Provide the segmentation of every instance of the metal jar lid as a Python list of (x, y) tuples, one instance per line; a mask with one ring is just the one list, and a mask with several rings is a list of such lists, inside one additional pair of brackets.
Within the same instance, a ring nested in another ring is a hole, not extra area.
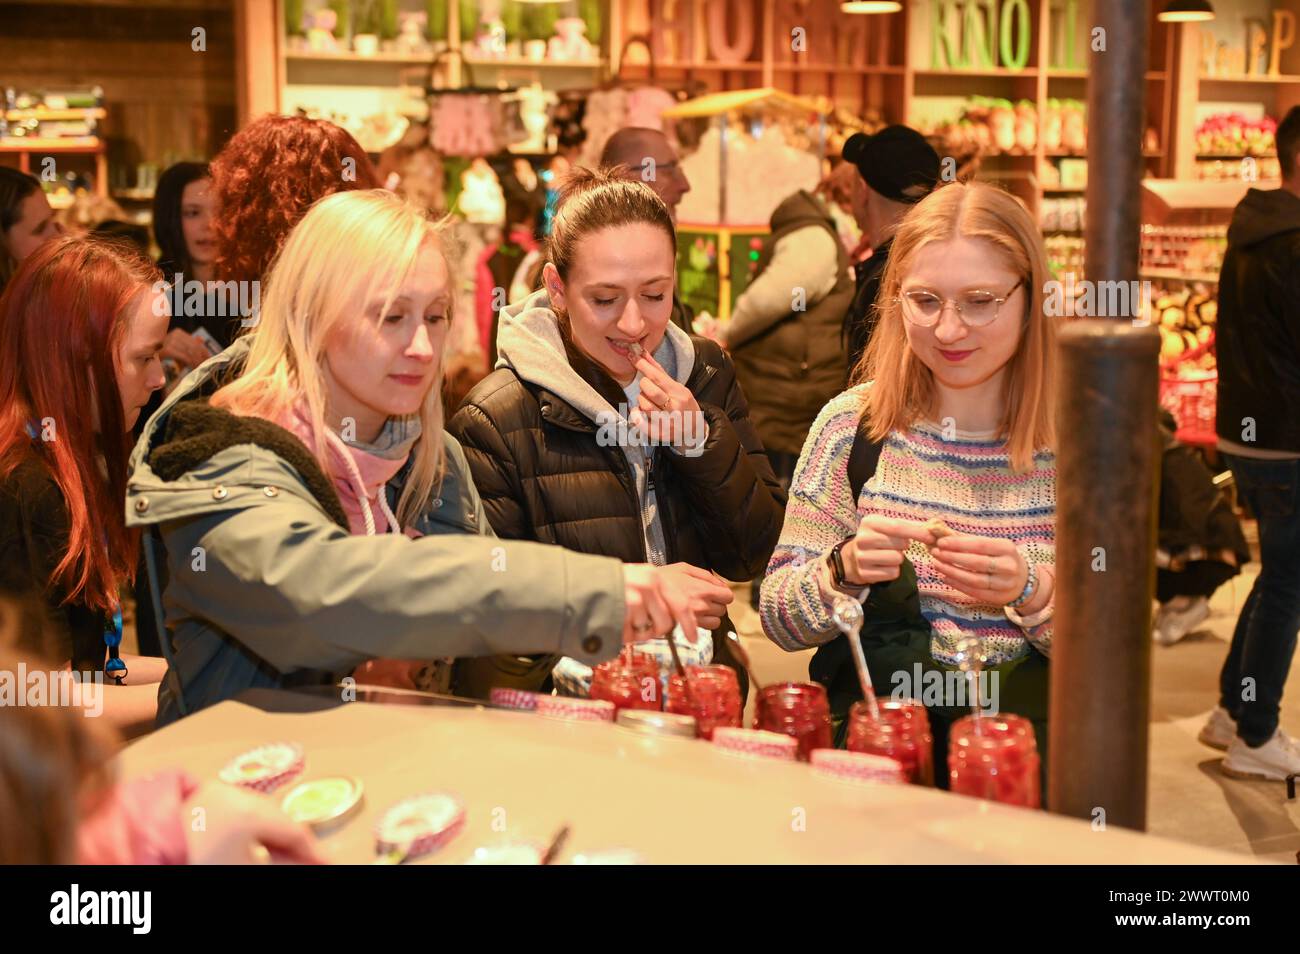
[(696, 719), (690, 716), (651, 710), (623, 709), (618, 712), (616, 723), (639, 733), (650, 735), (693, 738), (697, 735)]

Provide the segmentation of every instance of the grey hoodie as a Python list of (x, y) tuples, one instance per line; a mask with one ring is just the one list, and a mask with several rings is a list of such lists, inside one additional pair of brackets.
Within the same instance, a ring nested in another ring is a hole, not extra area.
[[(549, 390), (597, 425), (607, 430), (610, 423), (627, 415), (614, 407), (570, 366), (555, 312), (551, 308), (547, 292), (543, 289), (501, 310), (497, 339), (498, 357), (496, 368), (512, 369), (522, 380)], [(641, 508), (643, 534), (648, 562), (658, 565), (666, 563), (666, 545), (654, 487), (648, 480), (655, 447), (632, 441), (620, 441), (620, 446), (634, 474)], [(689, 335), (669, 322), (664, 338), (652, 356), (675, 381), (685, 384), (694, 367), (695, 351)]]

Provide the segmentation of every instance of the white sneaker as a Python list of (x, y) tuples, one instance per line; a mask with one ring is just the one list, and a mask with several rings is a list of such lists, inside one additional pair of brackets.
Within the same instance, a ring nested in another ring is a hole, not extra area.
[(1157, 613), (1153, 629), (1153, 639), (1164, 647), (1174, 645), (1206, 620), (1210, 614), (1208, 599), (1204, 597), (1176, 597), (1162, 605)]
[(1233, 740), (1221, 765), (1221, 772), (1231, 777), (1244, 779), (1285, 780), (1288, 775), (1300, 775), (1300, 750), (1294, 741), (1279, 728), (1271, 740), (1261, 747), (1251, 749), (1240, 737)]
[(1201, 743), (1217, 750), (1226, 751), (1236, 738), (1237, 730), (1236, 722), (1224, 708), (1220, 706), (1214, 709), (1206, 723), (1200, 731), (1197, 738)]

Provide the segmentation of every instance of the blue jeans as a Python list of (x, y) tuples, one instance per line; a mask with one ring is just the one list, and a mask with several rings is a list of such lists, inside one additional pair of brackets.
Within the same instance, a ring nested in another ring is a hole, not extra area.
[(1300, 631), (1300, 461), (1269, 461), (1225, 455), (1240, 494), (1258, 520), (1261, 570), (1240, 614), (1220, 679), (1221, 704), (1238, 722), (1238, 735), (1250, 746), (1258, 747), (1271, 739), (1278, 727), (1280, 703)]

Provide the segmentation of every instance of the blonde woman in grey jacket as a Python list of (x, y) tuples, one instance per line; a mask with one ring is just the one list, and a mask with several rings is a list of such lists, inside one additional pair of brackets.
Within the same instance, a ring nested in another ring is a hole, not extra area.
[(670, 630), (675, 622), (694, 634), (698, 598), (654, 567), (493, 537), (460, 447), (444, 430), (439, 384), (453, 289), (437, 226), (412, 207), (379, 190), (334, 194), (315, 205), (290, 235), (268, 277), (257, 328), (190, 374), (150, 420), (132, 456), (127, 503), (128, 524), (157, 527), (165, 548), (163, 602), (173, 663), (159, 693), (159, 725), (250, 688), (331, 683), (374, 659), (419, 660), (506, 653), (562, 653), (593, 663), (615, 655), (621, 644)]

